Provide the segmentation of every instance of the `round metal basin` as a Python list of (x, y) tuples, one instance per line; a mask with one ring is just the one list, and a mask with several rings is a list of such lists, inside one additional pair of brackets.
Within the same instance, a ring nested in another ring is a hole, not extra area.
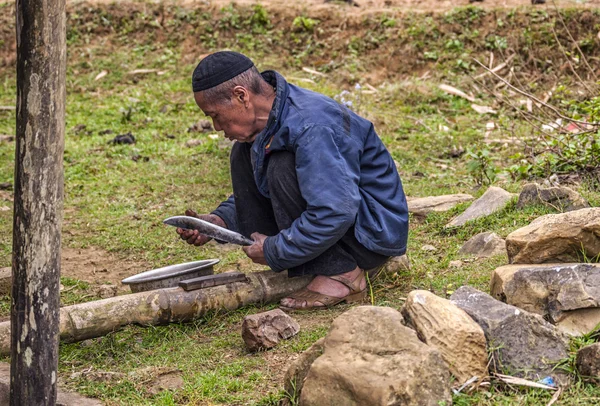
[(140, 273), (122, 280), (122, 283), (129, 285), (132, 292), (139, 292), (164, 288), (174, 287), (178, 286), (178, 282), (180, 281), (214, 274), (213, 266), (220, 261), (217, 259), (210, 259), (168, 266)]

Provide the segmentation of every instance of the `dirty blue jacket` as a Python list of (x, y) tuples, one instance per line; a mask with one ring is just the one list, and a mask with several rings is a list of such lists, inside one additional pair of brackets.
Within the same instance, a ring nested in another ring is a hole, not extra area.
[[(276, 98), (265, 129), (255, 137), (251, 152), (255, 181), (261, 194), (269, 198), (267, 171), (270, 153), (277, 151), (288, 151), (295, 154), (297, 176), (301, 193), (307, 204), (307, 209), (290, 227), (265, 240), (264, 253), (269, 266), (276, 272), (300, 265), (316, 257), (340, 240), (351, 226), (355, 225), (355, 236), (360, 243), (370, 250), (386, 256), (395, 256), (405, 254), (408, 234), (408, 209), (400, 178), (393, 159), (376, 133), (372, 123), (360, 117), (347, 108), (328, 97), (290, 84), (277, 72), (267, 70), (262, 76), (276, 88)], [(223, 218), (230, 229), (236, 229), (236, 215), (233, 195), (213, 212)]]

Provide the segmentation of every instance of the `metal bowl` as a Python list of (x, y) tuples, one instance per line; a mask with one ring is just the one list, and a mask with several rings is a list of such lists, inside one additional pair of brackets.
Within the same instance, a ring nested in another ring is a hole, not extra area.
[(213, 266), (220, 261), (217, 259), (210, 259), (168, 266), (140, 273), (122, 280), (123, 284), (129, 285), (132, 292), (139, 292), (178, 286), (179, 281), (210, 275), (214, 274)]

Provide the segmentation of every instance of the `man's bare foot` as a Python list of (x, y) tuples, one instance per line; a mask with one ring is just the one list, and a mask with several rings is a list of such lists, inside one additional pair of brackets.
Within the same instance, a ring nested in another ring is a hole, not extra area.
[[(307, 285), (305, 289), (313, 293), (334, 298), (344, 298), (352, 293), (349, 287), (340, 282), (326, 276), (318, 275)], [(298, 299), (291, 297), (286, 297), (281, 300), (280, 305), (286, 308), (297, 309), (301, 309), (309, 307), (325, 307), (328, 303), (323, 303), (317, 300), (310, 304), (306, 300)], [(354, 286), (359, 286), (359, 291), (363, 291), (366, 287), (366, 281), (363, 270), (358, 267), (349, 272), (337, 275), (335, 277), (342, 277), (351, 284), (354, 282)]]

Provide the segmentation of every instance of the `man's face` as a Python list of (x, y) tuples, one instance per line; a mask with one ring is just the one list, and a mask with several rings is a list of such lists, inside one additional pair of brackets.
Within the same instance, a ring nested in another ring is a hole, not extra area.
[(202, 92), (196, 92), (194, 95), (195, 101), (204, 114), (211, 118), (216, 131), (223, 131), (226, 138), (240, 142), (253, 142), (259, 131), (256, 128), (256, 120), (252, 106), (248, 98), (249, 94), (246, 93), (239, 95), (232, 96), (229, 102), (214, 104), (207, 100), (204, 100)]

